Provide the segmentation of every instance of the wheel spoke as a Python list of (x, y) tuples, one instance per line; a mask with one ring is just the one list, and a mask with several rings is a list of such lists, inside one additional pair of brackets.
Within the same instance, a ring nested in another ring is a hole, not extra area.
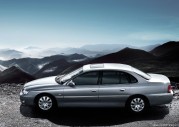
[(41, 96), (43, 97), (39, 98), (38, 104), (40, 109), (45, 110), (49, 110), (52, 106), (52, 99), (50, 97), (46, 96)]
[(142, 98), (134, 98), (133, 100), (132, 98), (130, 105), (132, 110), (136, 112), (139, 112), (143, 110), (145, 105), (145, 104)]

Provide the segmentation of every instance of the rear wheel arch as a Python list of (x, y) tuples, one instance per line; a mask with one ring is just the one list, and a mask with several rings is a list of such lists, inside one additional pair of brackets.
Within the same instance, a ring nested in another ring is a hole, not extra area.
[(129, 111), (133, 113), (143, 113), (145, 110), (146, 112), (146, 110), (150, 105), (148, 98), (144, 95), (138, 94), (137, 94), (130, 96), (127, 100), (125, 106), (125, 108)]
[(127, 100), (125, 104), (125, 107), (127, 107), (131, 99), (136, 98), (134, 97), (139, 97), (143, 98), (147, 105), (145, 106), (149, 107), (150, 105), (149, 99), (144, 95), (139, 94), (135, 94), (135, 95), (130, 96)]

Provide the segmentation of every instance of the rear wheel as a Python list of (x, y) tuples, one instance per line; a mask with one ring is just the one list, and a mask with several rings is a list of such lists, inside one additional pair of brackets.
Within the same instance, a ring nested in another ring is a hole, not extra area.
[(46, 95), (41, 95), (37, 98), (36, 103), (36, 105), (39, 110), (44, 112), (53, 111), (51, 110), (55, 109), (56, 105), (55, 100), (52, 96)]
[(145, 111), (148, 106), (148, 104), (146, 100), (147, 99), (145, 99), (142, 97), (134, 97), (132, 98), (128, 101), (127, 106), (130, 111), (134, 113), (140, 113)]

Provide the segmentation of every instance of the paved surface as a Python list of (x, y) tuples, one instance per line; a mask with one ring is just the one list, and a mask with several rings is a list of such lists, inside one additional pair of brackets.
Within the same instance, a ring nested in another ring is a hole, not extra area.
[(14, 84), (12, 85), (0, 85), (0, 127), (47, 127), (70, 126), (111, 126), (134, 127), (145, 127), (149, 126), (154, 127), (179, 127), (179, 99), (176, 95), (171, 105), (165, 105), (153, 107), (145, 113), (140, 115), (135, 115), (129, 113), (123, 109), (111, 109), (113, 108), (103, 109), (99, 108), (97, 109), (93, 109), (71, 108), (69, 109), (61, 108), (54, 113), (48, 114), (44, 114), (40, 113), (29, 107), (22, 106), (19, 100), (19, 91), (21, 87)]

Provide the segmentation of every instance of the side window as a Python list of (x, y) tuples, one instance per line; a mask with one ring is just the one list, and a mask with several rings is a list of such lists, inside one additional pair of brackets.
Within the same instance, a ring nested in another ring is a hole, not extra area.
[(105, 85), (106, 84), (121, 84), (134, 83), (138, 82), (136, 78), (129, 74), (125, 72), (115, 71), (103, 71), (101, 83)]
[(129, 74), (124, 72), (120, 72), (120, 80), (121, 84), (130, 83), (134, 83), (138, 82), (136, 78), (133, 76)]
[(129, 80), (130, 78), (130, 83), (137, 83), (138, 81), (135, 77), (129, 74), (128, 73)]
[(104, 71), (103, 73), (102, 80), (102, 84), (119, 84), (120, 83), (119, 80), (119, 73), (116, 71)]
[(130, 82), (126, 74), (127, 73), (120, 72), (119, 77), (120, 78), (120, 82), (121, 84), (130, 83)]
[(77, 85), (97, 85), (98, 83), (98, 72), (89, 72), (82, 74), (73, 79), (74, 83)]

